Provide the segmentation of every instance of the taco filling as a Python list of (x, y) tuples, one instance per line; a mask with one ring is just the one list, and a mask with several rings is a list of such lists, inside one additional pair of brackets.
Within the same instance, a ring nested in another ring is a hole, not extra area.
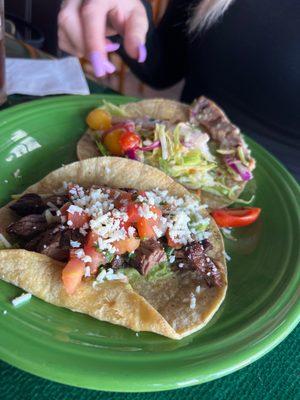
[[(87, 117), (88, 133), (97, 147), (99, 155), (112, 155), (121, 156), (137, 160), (159, 168), (187, 188), (194, 191), (208, 193), (222, 203), (227, 204), (238, 198), (241, 191), (247, 182), (252, 179), (252, 171), (255, 166), (255, 162), (238, 128), (232, 124), (223, 112), (211, 101), (201, 96), (190, 107), (165, 100), (148, 100), (119, 107), (106, 102), (103, 106), (90, 112)], [(89, 155), (84, 148), (89, 143), (86, 138), (78, 145), (78, 153), (80, 160)], [(151, 109), (150, 104), (160, 102), (160, 109)], [(172, 107), (182, 108), (181, 112), (170, 114)], [(143, 108), (147, 114), (141, 116)], [(210, 196), (207, 201), (210, 206)]]
[(227, 286), (227, 272), (222, 237), (217, 226), (197, 196), (191, 196), (187, 190), (162, 172), (142, 163), (115, 157), (97, 157), (65, 166), (51, 173), (18, 196), (13, 196), (14, 200), (0, 209), (0, 245), (0, 278), (49, 303), (91, 316), (99, 320), (121, 325), (136, 331), (150, 331), (175, 339), (180, 339), (200, 329), (212, 318), (225, 297)]
[(209, 240), (209, 217), (202, 217), (202, 211), (205, 207), (190, 196), (183, 198), (169, 195), (166, 190), (139, 191), (130, 189), (117, 189), (96, 186), (85, 188), (73, 183), (67, 183), (63, 194), (43, 197), (35, 193), (26, 193), (9, 207), (21, 218), (7, 227), (6, 232), (17, 241), (21, 248), (43, 254), (66, 264), (62, 272), (62, 281), (68, 294), (73, 294), (83, 279), (94, 279), (94, 285), (100, 284), (106, 280), (136, 281), (142, 279), (149, 281), (170, 277), (174, 274), (181, 274), (189, 270), (196, 273), (200, 286), (223, 286), (217, 265), (206, 252), (212, 246)]

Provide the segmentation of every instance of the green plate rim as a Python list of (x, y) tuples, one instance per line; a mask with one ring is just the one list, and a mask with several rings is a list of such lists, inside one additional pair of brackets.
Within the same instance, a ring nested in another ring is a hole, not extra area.
[[(242, 368), (258, 359), (270, 351), (276, 346), (296, 327), (300, 320), (299, 284), (297, 289), (297, 282), (300, 283), (300, 271), (296, 267), (300, 266), (299, 259), (300, 254), (298, 250), (298, 263), (295, 267), (295, 274), (293, 285), (290, 284), (278, 299), (277, 303), (284, 298), (289, 300), (287, 308), (281, 318), (281, 323), (272, 332), (265, 336), (259, 342), (254, 344), (251, 348), (244, 348), (222, 362), (222, 369), (218, 368), (217, 362), (213, 373), (205, 377), (201, 377), (197, 376), (197, 369), (187, 376), (187, 372), (181, 373), (180, 378), (182, 378), (178, 386), (178, 382), (169, 382), (159, 387), (149, 385), (141, 390), (141, 385), (138, 385), (130, 390), (121, 383), (119, 386), (113, 388), (114, 392), (150, 392), (181, 388), (207, 382), (229, 374)], [(106, 384), (102, 382), (99, 384), (95, 384), (95, 379), (83, 385), (73, 380), (69, 380), (64, 377), (60, 377), (55, 368), (44, 370), (39, 369), (39, 366), (33, 366), (25, 360), (12, 354), (8, 354), (2, 351), (1, 358), (6, 362), (29, 373), (64, 384), (97, 390), (112, 391), (112, 385), (111, 383)], [(300, 198), (300, 187), (295, 179), (277, 159), (260, 145), (245, 135), (249, 144), (254, 146), (256, 151), (263, 154), (276, 167), (276, 171), (282, 178), (285, 182), (285, 186), (295, 198)], [(71, 96), (54, 96), (49, 98), (36, 100), (14, 106), (1, 111), (0, 117), (7, 118), (19, 111), (26, 111), (27, 108), (32, 108), (33, 103), (38, 106), (41, 105), (45, 107), (53, 102), (82, 101), (85, 96), (73, 95)], [(138, 100), (137, 98), (118, 95), (95, 95), (86, 96), (91, 100), (98, 100), (107, 99), (118, 100), (122, 102), (134, 101)], [(296, 204), (295, 211), (300, 217), (300, 206)], [(179, 374), (176, 374), (176, 381), (179, 379)], [(0, 125), (6, 122), (0, 122)]]

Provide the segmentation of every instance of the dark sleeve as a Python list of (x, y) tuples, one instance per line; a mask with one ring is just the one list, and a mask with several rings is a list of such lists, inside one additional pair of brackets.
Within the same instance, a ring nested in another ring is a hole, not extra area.
[(153, 23), (151, 7), (147, 1), (142, 1), (146, 8), (149, 21), (149, 29), (146, 44), (148, 57), (144, 63), (139, 63), (128, 56), (123, 48), (120, 49), (119, 53), (125, 62), (139, 79), (153, 88), (162, 89), (170, 86), (176, 83), (182, 79), (184, 75), (186, 55), (185, 35), (186, 23), (186, 6), (185, 9), (181, 3), (187, 3), (174, 0), (170, 0), (168, 7), (162, 19), (156, 28)]

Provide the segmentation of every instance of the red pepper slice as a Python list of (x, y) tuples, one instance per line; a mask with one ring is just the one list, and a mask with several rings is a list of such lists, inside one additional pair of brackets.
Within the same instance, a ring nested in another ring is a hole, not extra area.
[(214, 219), (219, 227), (240, 227), (252, 224), (259, 217), (261, 210), (260, 208), (252, 207), (244, 207), (240, 208), (227, 208), (214, 210), (210, 213)]

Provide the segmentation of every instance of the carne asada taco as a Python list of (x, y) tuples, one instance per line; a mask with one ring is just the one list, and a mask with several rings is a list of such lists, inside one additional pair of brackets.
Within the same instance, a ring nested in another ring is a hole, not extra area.
[(100, 107), (90, 112), (87, 118), (88, 129), (79, 142), (77, 148), (77, 153), (80, 160), (101, 155), (111, 155), (122, 156), (140, 161), (160, 169), (190, 190), (200, 195), (202, 201), (212, 208), (219, 208), (236, 201), (247, 183), (251, 178), (255, 163), (238, 127), (234, 126), (216, 104), (204, 97), (201, 97), (190, 106), (173, 101), (162, 99), (144, 100), (139, 102), (118, 106), (106, 102)]
[(197, 197), (190, 195), (188, 191), (159, 170), (135, 161), (114, 157), (101, 157), (74, 163), (54, 171), (39, 182), (31, 186), (21, 195), (0, 210), (2, 241), (13, 248), (0, 250), (0, 278), (17, 286), (47, 302), (137, 331), (150, 331), (175, 339), (180, 339), (198, 330), (206, 324), (218, 309), (225, 296), (227, 287), (227, 274), (222, 237), (215, 223)]

